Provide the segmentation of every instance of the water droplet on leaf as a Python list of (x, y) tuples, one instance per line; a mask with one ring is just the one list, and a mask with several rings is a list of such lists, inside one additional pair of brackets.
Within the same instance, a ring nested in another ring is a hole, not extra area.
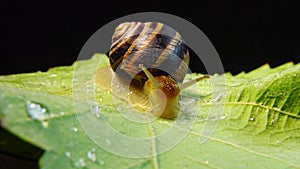
[(50, 77), (57, 77), (59, 75), (55, 74), (51, 74)]
[(77, 131), (78, 133), (78, 128), (74, 127), (72, 127), (71, 130), (76, 133)]
[(99, 109), (99, 106), (98, 105), (94, 105), (92, 106), (91, 106), (90, 110), (92, 114), (93, 114), (97, 117), (100, 117), (101, 113)]
[(28, 115), (33, 119), (40, 121), (43, 121), (49, 118), (51, 115), (45, 107), (38, 103), (29, 101), (27, 102), (26, 103), (26, 107)]
[(254, 86), (257, 87), (261, 84), (258, 83), (254, 83)]
[(95, 149), (91, 149), (93, 150), (88, 151), (86, 155), (89, 160), (93, 162), (97, 161), (96, 160), (96, 153)]
[(225, 115), (224, 115), (219, 118), (222, 120), (226, 118), (228, 117)]
[(77, 168), (81, 168), (85, 166), (86, 165), (84, 159), (83, 158), (79, 158), (74, 164), (75, 167)]
[(254, 121), (256, 119), (254, 117), (250, 117), (249, 119), (250, 121)]
[(71, 152), (67, 151), (64, 153), (65, 156), (69, 158), (71, 156)]
[(49, 122), (47, 121), (42, 121), (41, 123), (44, 128), (47, 128), (49, 126)]
[(277, 121), (274, 119), (272, 119), (270, 123), (270, 125), (272, 125)]

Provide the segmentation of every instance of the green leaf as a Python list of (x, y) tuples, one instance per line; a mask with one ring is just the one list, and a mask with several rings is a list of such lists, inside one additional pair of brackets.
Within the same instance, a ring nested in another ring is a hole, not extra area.
[[(203, 80), (193, 87), (182, 92), (181, 105), (184, 111), (182, 116), (176, 120), (157, 119), (151, 123), (137, 123), (126, 119), (117, 111), (115, 104), (125, 104), (116, 100), (111, 93), (94, 87), (92, 78), (97, 68), (109, 64), (105, 56), (97, 53), (92, 59), (78, 62), (71, 66), (53, 68), (46, 72), (31, 73), (5, 76), (0, 76), (0, 116), (3, 127), (24, 140), (45, 150), (44, 154), (40, 160), (40, 168), (61, 168), (300, 168), (300, 64), (288, 63), (276, 68), (270, 68), (267, 64), (248, 73), (243, 73), (233, 76), (229, 73), (222, 75), (215, 75), (211, 78), (225, 78), (225, 83), (217, 83), (214, 89), (209, 80)], [(186, 80), (202, 76), (199, 74), (191, 74), (186, 76)], [(124, 143), (122, 135), (132, 139)], [(214, 114), (210, 110), (222, 110)], [(114, 129), (110, 131), (105, 124)], [(126, 108), (122, 108), (121, 112), (126, 112)]]

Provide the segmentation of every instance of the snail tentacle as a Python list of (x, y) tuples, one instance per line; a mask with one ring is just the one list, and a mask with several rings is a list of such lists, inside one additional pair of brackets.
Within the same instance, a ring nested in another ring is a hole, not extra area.
[(187, 88), (193, 85), (201, 80), (208, 78), (209, 78), (209, 75), (204, 75), (204, 76), (197, 78), (181, 84), (179, 84), (180, 89), (182, 90)]
[(139, 64), (139, 68), (141, 68), (144, 72), (148, 78), (148, 80), (150, 80), (153, 85), (155, 89), (159, 89), (160, 87), (160, 85), (150, 72), (148, 71), (146, 67), (143, 66), (143, 64)]

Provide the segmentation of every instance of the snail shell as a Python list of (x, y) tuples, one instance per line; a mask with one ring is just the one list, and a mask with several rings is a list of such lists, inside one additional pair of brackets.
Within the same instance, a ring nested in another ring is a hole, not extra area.
[[(96, 71), (95, 82), (98, 87), (111, 91), (115, 96), (128, 102), (133, 108), (142, 112), (150, 112), (157, 116), (164, 118), (173, 118), (177, 117), (179, 109), (178, 104), (180, 90), (185, 88), (197, 82), (201, 79), (206, 77), (199, 78), (183, 84), (181, 84), (187, 72), (189, 60), (188, 48), (179, 33), (170, 27), (164, 24), (156, 22), (148, 22), (144, 23), (138, 22), (125, 22), (116, 27), (115, 31), (112, 37), (112, 44), (108, 54), (110, 66), (103, 67)], [(112, 88), (111, 81), (114, 81), (114, 91)], [(129, 84), (126, 80), (130, 80)]]
[(112, 69), (122, 76), (129, 76), (139, 81), (147, 80), (147, 78), (143, 71), (137, 66), (142, 63), (150, 72), (154, 76), (168, 75), (175, 79), (178, 82), (182, 82), (187, 72), (188, 68), (189, 58), (188, 49), (181, 36), (179, 33), (170, 27), (161, 23), (155, 22), (148, 22), (144, 23), (138, 22), (126, 22), (121, 24), (116, 28), (112, 38), (112, 44), (109, 53), (109, 58)]

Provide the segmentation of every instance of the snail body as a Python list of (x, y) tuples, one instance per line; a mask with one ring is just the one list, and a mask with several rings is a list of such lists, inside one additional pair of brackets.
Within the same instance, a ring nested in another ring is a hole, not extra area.
[[(156, 116), (164, 118), (173, 118), (177, 117), (179, 110), (178, 104), (180, 91), (181, 90), (195, 83), (206, 76), (182, 84), (184, 78), (188, 69), (189, 57), (188, 48), (184, 42), (180, 34), (169, 26), (156, 22), (148, 22), (144, 23), (138, 22), (126, 22), (118, 25), (112, 37), (112, 44), (108, 54), (110, 66), (103, 67), (97, 70), (95, 78), (95, 82), (98, 87), (111, 91), (119, 98), (125, 100), (135, 109), (142, 112), (149, 112)], [(119, 91), (112, 91), (112, 87), (113, 89)]]

